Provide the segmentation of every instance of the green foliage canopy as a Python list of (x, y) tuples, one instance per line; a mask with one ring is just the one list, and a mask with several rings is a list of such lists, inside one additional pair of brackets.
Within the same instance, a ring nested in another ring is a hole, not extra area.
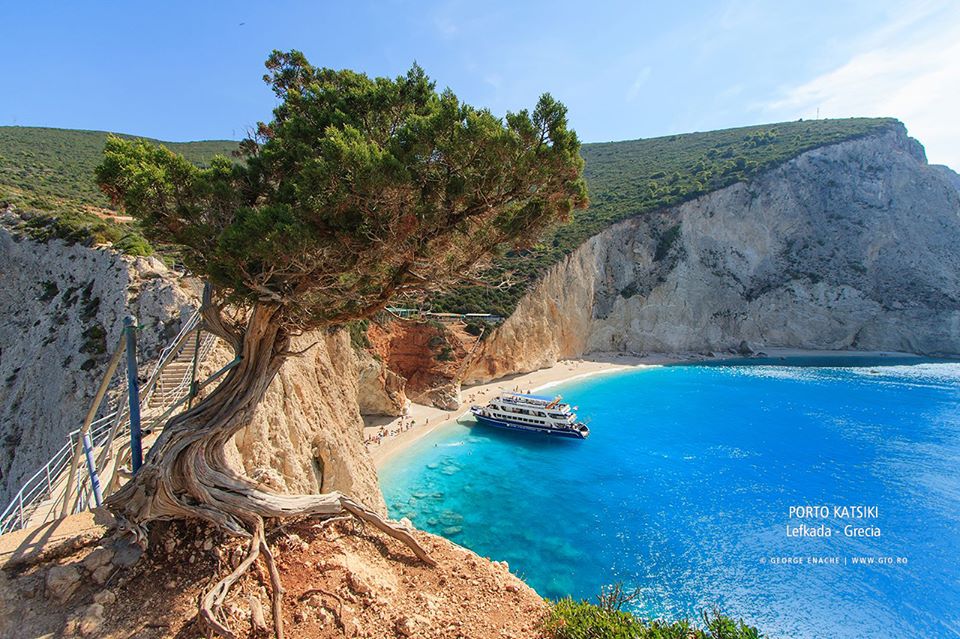
[(110, 136), (96, 174), (98, 184), (111, 200), (139, 219), (148, 239), (182, 245), (184, 261), (192, 271), (209, 279), (224, 297), (235, 303), (271, 302), (282, 306), (286, 322), (302, 327), (341, 323), (371, 315), (396, 295), (424, 291), (461, 278), (499, 246), (531, 243), (542, 231), (587, 204), (579, 139), (567, 126), (565, 106), (544, 94), (532, 112), (508, 113), (504, 119), (460, 102), (449, 89), (440, 93), (418, 65), (397, 79), (371, 78), (359, 73), (313, 67), (299, 51), (275, 52), (268, 58), (265, 78), (280, 100), (271, 122), (259, 124), (257, 135), (241, 143), (244, 163), (217, 156), (202, 168), (162, 146)]

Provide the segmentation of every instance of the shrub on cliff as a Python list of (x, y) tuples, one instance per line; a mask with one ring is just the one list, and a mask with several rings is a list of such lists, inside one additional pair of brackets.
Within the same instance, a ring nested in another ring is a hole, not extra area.
[(132, 256), (147, 256), (153, 254), (153, 246), (131, 225), (110, 221), (92, 213), (80, 211), (62, 211), (58, 213), (34, 213), (25, 223), (23, 227), (28, 235), (33, 239), (40, 242), (46, 242), (52, 239), (59, 239), (69, 244), (112, 244), (115, 249)]
[(484, 339), (496, 328), (496, 324), (482, 319), (471, 319), (465, 323), (464, 330), (469, 334), (476, 337), (480, 337)]
[(631, 614), (623, 611), (606, 609), (586, 601), (576, 601), (569, 597), (560, 600), (552, 604), (546, 627), (549, 636), (553, 639), (636, 639), (644, 629), (643, 623)]
[(628, 612), (602, 605), (565, 598), (553, 603), (545, 628), (550, 639), (762, 639), (759, 631), (740, 620), (735, 620), (716, 611), (703, 613), (702, 625), (696, 625), (687, 620), (668, 622), (656, 620), (644, 621)]

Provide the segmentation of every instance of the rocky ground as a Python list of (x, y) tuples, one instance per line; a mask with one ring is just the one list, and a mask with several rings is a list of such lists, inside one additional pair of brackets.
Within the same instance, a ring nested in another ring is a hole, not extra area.
[[(310, 519), (275, 529), (269, 536), (284, 586), (284, 621), (286, 636), (309, 639), (340, 637), (390, 638), (538, 638), (546, 607), (539, 595), (510, 573), (505, 563), (490, 562), (443, 539), (419, 531), (414, 534), (439, 563), (434, 569), (417, 561), (404, 546), (379, 532), (348, 519), (324, 525)], [(143, 555), (136, 547), (102, 534), (69, 534), (48, 545), (42, 554), (6, 560), (0, 580), (0, 637), (14, 639), (47, 637), (156, 638), (164, 637), (193, 638), (206, 634), (195, 618), (198, 598), (245, 554), (243, 542), (218, 538), (199, 525), (156, 526), (148, 549)], [(227, 623), (242, 637), (266, 637), (272, 625), (269, 578), (262, 565), (248, 573), (234, 588), (224, 607)]]

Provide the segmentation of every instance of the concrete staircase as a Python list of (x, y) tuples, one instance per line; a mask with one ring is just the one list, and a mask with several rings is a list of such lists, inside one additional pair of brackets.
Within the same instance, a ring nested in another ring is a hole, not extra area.
[(184, 391), (189, 391), (193, 370), (193, 362), (197, 347), (197, 339), (189, 338), (184, 344), (179, 353), (160, 370), (155, 387), (146, 402), (145, 408), (149, 414), (161, 414), (171, 403), (173, 397), (182, 397)]

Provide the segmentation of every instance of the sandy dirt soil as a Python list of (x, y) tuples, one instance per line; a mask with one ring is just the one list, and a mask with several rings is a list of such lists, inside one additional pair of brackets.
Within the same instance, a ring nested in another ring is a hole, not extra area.
[[(490, 561), (441, 538), (417, 531), (415, 535), (439, 564), (434, 569), (418, 561), (403, 545), (377, 531), (349, 519), (325, 524), (306, 519), (274, 530), (269, 536), (284, 585), (284, 624), (287, 637), (310, 639), (350, 637), (381, 638), (501, 638), (532, 639), (538, 637), (547, 606), (535, 592), (510, 573), (506, 564)], [(141, 558), (133, 547), (81, 531), (47, 544), (44, 554), (8, 560), (0, 574), (0, 638), (88, 637), (157, 639), (164, 637), (191, 639), (207, 635), (195, 617), (198, 599), (226, 571), (238, 563), (245, 550), (243, 542), (212, 535), (199, 525), (155, 525), (148, 550)], [(235, 586), (223, 608), (225, 621), (241, 637), (268, 637), (272, 624), (269, 576), (260, 564)]]

